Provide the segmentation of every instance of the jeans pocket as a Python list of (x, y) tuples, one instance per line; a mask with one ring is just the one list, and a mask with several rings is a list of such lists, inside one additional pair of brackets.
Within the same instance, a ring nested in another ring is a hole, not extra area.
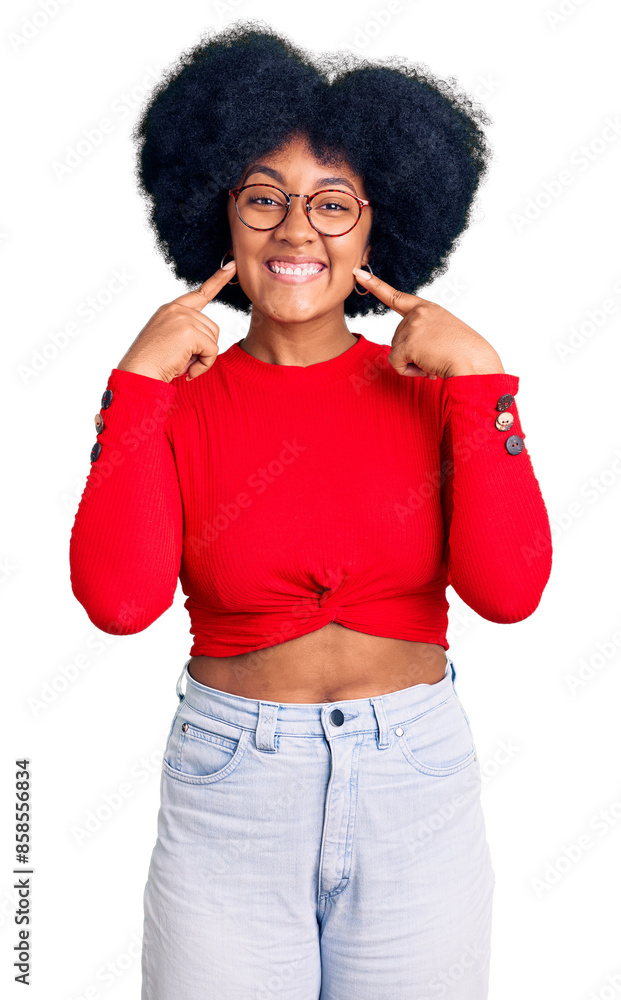
[(399, 745), (407, 761), (419, 772), (433, 776), (450, 775), (466, 767), (477, 760), (476, 749), (469, 721), (456, 692), (454, 690), (443, 702), (419, 716), (401, 723), (394, 730)]
[(250, 736), (250, 731), (234, 724), (199, 713), (184, 700), (177, 710), (165, 749), (162, 764), (163, 771), (171, 778), (191, 784), (207, 784), (221, 780), (233, 772), (244, 757)]

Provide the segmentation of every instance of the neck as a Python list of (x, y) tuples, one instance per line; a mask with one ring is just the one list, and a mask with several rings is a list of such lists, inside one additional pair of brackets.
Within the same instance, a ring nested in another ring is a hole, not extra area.
[(327, 316), (315, 317), (311, 322), (280, 322), (257, 312), (253, 306), (249, 331), (239, 345), (242, 349), (256, 358), (269, 364), (305, 366), (328, 360), (341, 354), (357, 342), (357, 338), (347, 329), (342, 308), (339, 316), (330, 320)]

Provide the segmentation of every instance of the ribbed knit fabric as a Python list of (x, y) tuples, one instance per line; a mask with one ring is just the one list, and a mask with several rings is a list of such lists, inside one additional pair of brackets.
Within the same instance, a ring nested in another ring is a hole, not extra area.
[(92, 463), (70, 536), (71, 590), (98, 629), (115, 634), (139, 633), (171, 606), (180, 579), (191, 624), (191, 655), (230, 656), (275, 645), (335, 622), (361, 633), (448, 645), (446, 588), (449, 583), (475, 612), (496, 623), (520, 622), (536, 610), (551, 570), (551, 533), (546, 509), (526, 446), (516, 455), (504, 448), (509, 433), (525, 438), (514, 399), (509, 409), (515, 421), (507, 433), (495, 428), (499, 396), (518, 393), (519, 378), (508, 374), (467, 375), (434, 380), (399, 375), (387, 360), (391, 345), (376, 344), (357, 333), (357, 342), (337, 357), (307, 367), (269, 364), (251, 356), (237, 342), (218, 356), (209, 371), (188, 383), (183, 375), (170, 383), (114, 368), (106, 382), (113, 399), (102, 412), (101, 455)]

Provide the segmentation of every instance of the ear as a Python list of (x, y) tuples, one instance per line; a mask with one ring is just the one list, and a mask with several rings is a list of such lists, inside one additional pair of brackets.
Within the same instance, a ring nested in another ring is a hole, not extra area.
[(370, 255), (371, 249), (370, 245), (368, 243), (364, 251), (362, 259), (362, 262), (361, 262), (363, 266), (368, 264), (368, 259)]

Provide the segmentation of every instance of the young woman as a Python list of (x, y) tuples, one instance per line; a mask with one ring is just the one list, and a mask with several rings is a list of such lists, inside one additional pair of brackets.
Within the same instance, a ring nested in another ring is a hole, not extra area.
[[(468, 222), (470, 205), (490, 154), (480, 124), (487, 119), (465, 96), (413, 66), (335, 63), (310, 56), (270, 30), (240, 24), (190, 51), (157, 90), (136, 129), (141, 190), (150, 198), (157, 243), (181, 280), (201, 286), (158, 308), (110, 374), (96, 419), (97, 439), (71, 537), (71, 587), (93, 622), (109, 634), (137, 634), (170, 608), (180, 578), (194, 641), (177, 683), (178, 701), (163, 754), (158, 832), (144, 893), (143, 999), (417, 1000), (442, 995), (479, 1000), (487, 997), (494, 879), (480, 799), (480, 769), (469, 720), (455, 689), (455, 664), (447, 653), (448, 584), (479, 614), (494, 623), (522, 621), (536, 610), (551, 570), (550, 525), (516, 408), (517, 376), (505, 373), (496, 347), (462, 320), (415, 291), (445, 270), (447, 257)], [(219, 354), (219, 327), (203, 310), (216, 300), (250, 316), (246, 335)], [(350, 331), (345, 318), (392, 310), (401, 317), (390, 346)]]

